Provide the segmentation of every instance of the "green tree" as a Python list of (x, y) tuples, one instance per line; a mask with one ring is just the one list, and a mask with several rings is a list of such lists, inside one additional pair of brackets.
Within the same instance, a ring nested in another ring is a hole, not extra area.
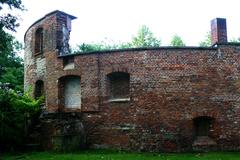
[(211, 34), (212, 33), (208, 32), (207, 33), (204, 40), (199, 43), (199, 46), (202, 47), (210, 47), (211, 45)]
[[(21, 50), (22, 46), (13, 36), (6, 32), (6, 30), (11, 31), (16, 31), (16, 29), (19, 25), (17, 17), (9, 13), (5, 15), (0, 15), (0, 153), (2, 149), (11, 149), (14, 147), (22, 145), (26, 131), (27, 124), (32, 117), (40, 113), (40, 106), (43, 101), (43, 96), (38, 100), (34, 100), (27, 94), (23, 94), (20, 92), (16, 92), (23, 90), (23, 62), (21, 58), (17, 56), (17, 52)], [(13, 9), (24, 10), (21, 0), (0, 0), (0, 12), (7, 7), (11, 10)], [(13, 89), (18, 90), (15, 91)]]
[[(0, 82), (9, 84), (10, 88), (21, 90), (23, 85), (23, 66), (22, 59), (17, 56), (17, 52), (21, 50), (22, 48), (21, 44), (17, 41), (16, 40), (13, 36), (6, 32), (6, 30), (12, 31), (16, 31), (16, 27), (20, 26), (19, 25), (17, 16), (13, 15), (9, 13), (5, 15), (0, 15)], [(0, 11), (3, 10), (4, 6), (8, 6), (9, 10), (14, 9), (22, 10), (25, 8), (23, 8), (21, 0), (1, 0), (0, 3)]]
[(89, 52), (102, 50), (102, 45), (100, 44), (89, 44), (83, 43), (79, 45), (78, 44), (77, 49), (74, 50), (77, 50), (73, 52)]
[(104, 50), (121, 49), (129, 48), (146, 47), (159, 47), (161, 44), (161, 40), (156, 38), (147, 26), (144, 25), (140, 27), (140, 28), (138, 31), (136, 36), (134, 36), (130, 42), (121, 43), (117, 43), (106, 41), (102, 41), (98, 43), (93, 43), (89, 44), (85, 43), (78, 45), (77, 48), (73, 49), (72, 53), (85, 52), (100, 51)]
[(176, 34), (172, 37), (171, 44), (171, 46), (175, 46), (176, 47), (181, 46), (185, 46), (185, 44), (181, 38), (181, 37)]
[(240, 37), (236, 38), (234, 38), (230, 39), (230, 42), (239, 43), (240, 43)]
[[(9, 84), (9, 88), (10, 86), (12, 89), (21, 90), (22, 92), (23, 88), (23, 61), (17, 54), (22, 48), (22, 46), (14, 37), (7, 33), (3, 33), (5, 38), (4, 46), (1, 46), (0, 44), (0, 82)], [(0, 39), (3, 38), (2, 36)], [(0, 43), (1, 45), (1, 41)]]
[(137, 35), (132, 38), (132, 42), (130, 42), (130, 46), (133, 47), (159, 47), (161, 44), (161, 40), (156, 38), (147, 26), (143, 25), (144, 26), (141, 26), (137, 33)]
[(131, 48), (131, 44), (129, 43), (111, 44), (113, 45), (107, 44), (107, 43), (102, 41), (101, 43), (93, 43), (91, 44), (83, 43), (77, 46), (77, 48), (73, 49), (72, 53), (85, 52), (89, 52), (100, 51), (107, 50), (118, 49)]
[[(13, 31), (16, 31), (16, 27), (20, 26), (19, 25), (18, 21), (18, 17), (13, 15), (9, 13), (8, 14), (0, 15), (0, 28), (1, 30), (5, 28), (6, 29)], [(13, 9), (24, 10), (24, 8), (22, 4), (22, 1), (20, 0), (0, 0), (0, 11), (4, 9), (4, 6), (8, 6), (8, 8), (12, 10)]]

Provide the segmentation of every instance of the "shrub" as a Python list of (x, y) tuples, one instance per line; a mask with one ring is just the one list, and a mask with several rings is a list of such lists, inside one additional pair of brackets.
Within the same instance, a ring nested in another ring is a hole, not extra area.
[(40, 106), (43, 101), (43, 97), (38, 98), (40, 99), (35, 100), (29, 96), (28, 92), (24, 94), (15, 92), (15, 91), (8, 88), (7, 85), (0, 84), (0, 150), (2, 149), (1, 148), (5, 150), (12, 149), (16, 149), (20, 147), (22, 143), (23, 144), (27, 129), (27, 125), (29, 120), (33, 117), (39, 115), (40, 111)]

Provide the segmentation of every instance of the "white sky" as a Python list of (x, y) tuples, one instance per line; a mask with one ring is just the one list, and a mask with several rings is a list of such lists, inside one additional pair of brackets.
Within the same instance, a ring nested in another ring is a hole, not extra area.
[(23, 3), (27, 11), (19, 13), (22, 19), (16, 35), (17, 39), (23, 42), (24, 33), (31, 24), (48, 13), (55, 10), (60, 10), (78, 17), (77, 19), (72, 21), (72, 29), (70, 43), (73, 46), (82, 43), (98, 42), (105, 39), (112, 40), (115, 42), (128, 42), (137, 31), (141, 25), (147, 25), (157, 38), (161, 38), (162, 42), (162, 45), (168, 45), (170, 42), (173, 35), (178, 34), (188, 46), (192, 46), (196, 45), (205, 38), (206, 32), (210, 31), (210, 21), (217, 17), (227, 19), (228, 39), (240, 37), (240, 1), (236, 0), (22, 0)]

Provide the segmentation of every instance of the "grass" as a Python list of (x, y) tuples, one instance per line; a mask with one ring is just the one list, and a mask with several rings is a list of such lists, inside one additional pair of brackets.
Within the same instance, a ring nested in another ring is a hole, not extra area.
[(122, 152), (112, 151), (100, 150), (92, 150), (88, 151), (84, 151), (71, 153), (67, 153), (45, 152), (31, 152), (27, 153), (9, 154), (0, 155), (0, 160), (240, 160), (240, 152), (222, 152), (200, 153), (144, 153)]

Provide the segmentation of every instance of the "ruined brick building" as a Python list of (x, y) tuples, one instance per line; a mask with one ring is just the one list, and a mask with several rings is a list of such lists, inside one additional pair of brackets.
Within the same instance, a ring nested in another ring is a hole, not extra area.
[(211, 21), (212, 47), (170, 47), (125, 49), (73, 54), (69, 54), (68, 40), (71, 29), (71, 21), (77, 17), (58, 11), (54, 11), (35, 22), (27, 31), (25, 35), (25, 89), (32, 87), (34, 97), (45, 95), (45, 109), (41, 117), (41, 145), (46, 149), (70, 149), (82, 146), (94, 148), (111, 148), (131, 150), (154, 151), (189, 151), (201, 149), (234, 150), (240, 150), (240, 45), (236, 43), (227, 43), (227, 37), (226, 20), (218, 18)]

